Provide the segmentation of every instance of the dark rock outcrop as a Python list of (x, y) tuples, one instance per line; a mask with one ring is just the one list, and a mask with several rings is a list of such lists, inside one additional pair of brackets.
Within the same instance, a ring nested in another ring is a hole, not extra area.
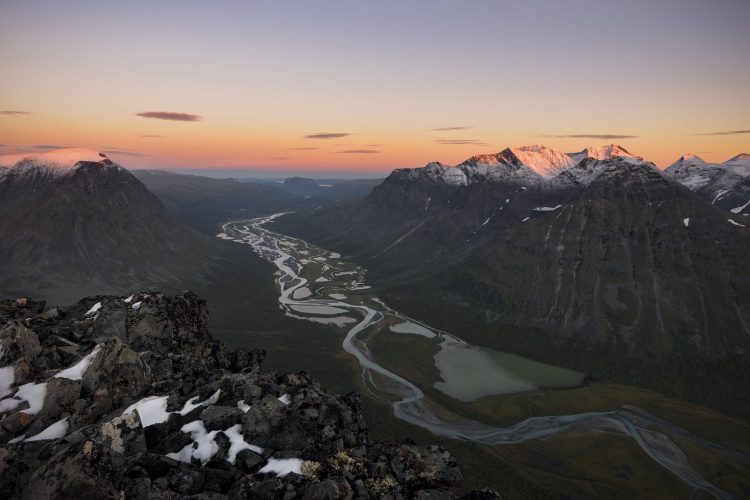
[(280, 376), (261, 372), (262, 351), (230, 351), (208, 334), (205, 302), (188, 292), (172, 297), (144, 292), (128, 297), (93, 297), (61, 310), (45, 310), (42, 303), (25, 300), (0, 302), (0, 340), (3, 344), (3, 383), (9, 387), (0, 398), (0, 498), (70, 498), (93, 495), (97, 498), (384, 498), (455, 498), (461, 491), (462, 474), (455, 460), (441, 447), (370, 443), (356, 393), (342, 396), (327, 391), (303, 372)]

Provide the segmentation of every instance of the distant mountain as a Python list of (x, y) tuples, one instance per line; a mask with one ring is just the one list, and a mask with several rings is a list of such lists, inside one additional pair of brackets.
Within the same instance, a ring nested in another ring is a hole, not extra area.
[(714, 205), (724, 209), (734, 214), (750, 215), (750, 155), (743, 153), (732, 158), (721, 164), (707, 163), (698, 156), (691, 154), (686, 154), (665, 170), (665, 173), (708, 200)]
[(357, 198), (362, 198), (368, 195), (374, 187), (381, 183), (383, 179), (338, 179), (316, 180), (311, 178), (299, 177), (288, 177), (280, 185), (280, 187), (299, 196), (324, 203), (328, 203)]
[(100, 153), (85, 149), (64, 149), (41, 154), (0, 157), (0, 214), (0, 295), (11, 296), (28, 294), (62, 304), (80, 294), (119, 292), (126, 289), (174, 282), (188, 271), (196, 280), (209, 273), (217, 254), (212, 242), (195, 231), (170, 218), (161, 202), (128, 171)]
[(690, 378), (715, 370), (739, 370), (749, 381), (750, 313), (750, 234), (743, 217), (721, 210), (669, 177), (652, 164), (612, 144), (568, 155), (539, 146), (506, 149), (497, 154), (476, 156), (452, 168), (435, 162), (422, 168), (396, 170), (366, 198), (357, 202), (284, 216), (276, 222), (278, 229), (345, 254), (370, 269), (370, 282), (382, 288), (392, 302), (449, 322), (468, 324), (481, 319), (486, 326), (461, 332), (476, 342), (598, 373), (668, 391), (694, 392), (688, 398), (750, 414), (750, 406), (733, 403), (726, 386), (699, 394), (707, 386), (687, 381), (680, 387), (670, 387), (671, 376), (656, 377), (655, 373), (696, 363)]
[(132, 173), (153, 193), (158, 197), (176, 218), (208, 235), (213, 236), (219, 232), (221, 223), (234, 218), (249, 218), (268, 213), (298, 209), (310, 205), (303, 198), (276, 185), (239, 182), (232, 179), (219, 179), (200, 176), (178, 174), (159, 170), (133, 170)]

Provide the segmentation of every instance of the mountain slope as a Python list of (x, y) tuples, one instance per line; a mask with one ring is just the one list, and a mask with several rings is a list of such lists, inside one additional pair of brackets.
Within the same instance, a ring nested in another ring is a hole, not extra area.
[(287, 210), (293, 210), (310, 205), (300, 197), (274, 185), (238, 182), (232, 179), (219, 179), (200, 176), (184, 175), (159, 170), (135, 170), (131, 173), (163, 202), (167, 208), (176, 218), (208, 235), (213, 236), (219, 232), (221, 223), (233, 218), (252, 217), (264, 214)]
[[(0, 179), (0, 239), (4, 242), (0, 249), (0, 289), (3, 295), (29, 294), (63, 302), (70, 300), (77, 292), (96, 293), (111, 292), (135, 286), (173, 282), (188, 272), (197, 279), (209, 271), (218, 254), (213, 242), (170, 218), (161, 202), (125, 169), (93, 150), (69, 149), (20, 159)], [(6, 157), (0, 164), (9, 164)]]
[[(745, 255), (750, 242), (742, 217), (724, 212), (662, 173), (654, 165), (631, 155), (602, 160), (587, 158), (549, 178), (515, 175), (521, 166), (499, 160), (483, 180), (465, 174), (466, 183), (445, 181), (446, 172), (466, 173), (482, 163), (473, 159), (454, 168), (432, 164), (414, 171), (396, 171), (362, 202), (285, 216), (277, 222), (277, 228), (347, 255), (370, 270), (369, 280), (387, 293), (403, 297), (404, 306), (426, 311), (449, 311), (454, 318), (476, 316), (489, 325), (474, 341), (553, 362), (566, 361), (572, 367), (632, 382), (635, 367), (677, 367), (700, 361), (704, 367), (723, 360), (746, 358), (750, 344), (750, 266)], [(722, 401), (704, 401), (727, 409), (735, 403), (727, 400), (728, 385), (712, 392)], [(662, 387), (663, 381), (648, 375), (645, 385)], [(750, 413), (750, 408), (734, 406), (733, 411)]]

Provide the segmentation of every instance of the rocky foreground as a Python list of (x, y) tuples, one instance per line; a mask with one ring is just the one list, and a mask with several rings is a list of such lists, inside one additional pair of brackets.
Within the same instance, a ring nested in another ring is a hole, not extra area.
[[(23, 299), (0, 302), (0, 498), (73, 498), (83, 495), (96, 498), (311, 498), (457, 498), (461, 489), (461, 471), (452, 456), (440, 447), (370, 443), (356, 393), (342, 396), (327, 391), (303, 373), (280, 375), (261, 372), (262, 351), (230, 351), (208, 333), (206, 303), (190, 292), (171, 297), (145, 292), (128, 297), (89, 297), (70, 307), (46, 309), (44, 303)], [(472, 492), (462, 498), (498, 498), (492, 491)]]

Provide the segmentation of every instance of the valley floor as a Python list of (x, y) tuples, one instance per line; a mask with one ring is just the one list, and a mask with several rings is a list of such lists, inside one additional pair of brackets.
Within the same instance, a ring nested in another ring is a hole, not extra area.
[[(330, 326), (285, 316), (277, 301), (279, 288), (273, 288), (273, 268), (255, 257), (245, 282), (239, 272), (232, 275), (229, 287), (202, 290), (212, 309), (222, 309), (221, 322), (213, 329), (228, 345), (263, 348), (268, 351), (266, 367), (286, 371), (305, 369), (330, 388), (343, 392), (355, 389), (362, 393), (364, 410), (372, 432), (379, 439), (413, 439), (426, 443), (440, 441), (458, 457), (471, 488), (491, 486), (507, 496), (557, 497), (561, 494), (578, 497), (687, 497), (695, 490), (667, 468), (658, 467), (632, 439), (605, 426), (598, 432), (583, 428), (496, 447), (438, 436), (394, 417), (390, 399), (377, 389), (378, 377), (363, 379), (360, 364), (341, 348), (348, 327)], [(749, 441), (750, 429), (743, 421), (632, 386), (598, 383), (566, 389), (539, 388), (511, 394), (488, 394), (470, 401), (462, 401), (436, 388), (441, 378), (433, 360), (440, 347), (426, 335), (379, 330), (364, 335), (362, 340), (381, 365), (416, 383), (424, 391), (431, 409), (449, 419), (459, 415), (497, 426), (508, 426), (531, 417), (613, 411), (633, 405), (665, 421), (668, 430), (658, 429), (673, 444), (677, 462), (681, 462), (716, 489), (713, 495), (745, 496), (750, 489), (746, 478), (750, 476)], [(365, 286), (363, 276), (348, 275), (355, 267), (347, 267), (333, 254), (318, 249), (320, 254), (297, 248), (296, 258), (305, 262), (303, 275), (310, 284), (306, 291), (296, 291), (296, 297), (355, 297), (356, 304), (371, 303), (374, 295)], [(394, 312), (387, 321), (391, 331), (400, 313)], [(291, 315), (316, 319), (316, 315), (295, 312)], [(331, 318), (332, 311), (324, 311), (317, 319)], [(646, 424), (642, 435), (658, 431)], [(253, 288), (243, 287), (243, 282), (256, 284)], [(339, 283), (330, 279), (338, 272)], [(708, 493), (697, 491), (698, 498)], [(287, 316), (294, 309), (286, 307)]]

